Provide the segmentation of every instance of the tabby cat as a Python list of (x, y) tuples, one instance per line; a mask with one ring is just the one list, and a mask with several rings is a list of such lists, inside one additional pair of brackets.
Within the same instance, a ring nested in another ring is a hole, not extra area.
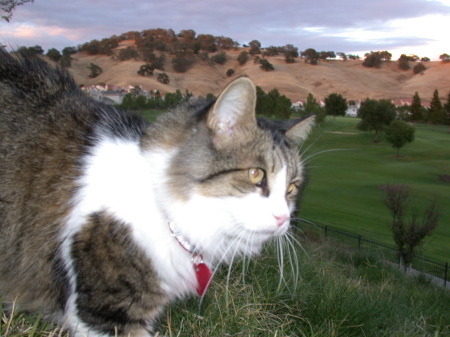
[(172, 301), (194, 294), (203, 295), (218, 264), (229, 263), (236, 256), (252, 256), (259, 253), (264, 243), (287, 232), (297, 196), (302, 186), (304, 170), (297, 145), (305, 140), (313, 124), (313, 118), (282, 123), (255, 118), (256, 90), (250, 78), (242, 77), (231, 82), (214, 102), (206, 104), (192, 103), (162, 115), (153, 123), (148, 123), (141, 118), (95, 101), (83, 94), (66, 71), (53, 68), (38, 58), (30, 59), (0, 51), (0, 295), (3, 302), (13, 304), (21, 310), (40, 311), (70, 330), (73, 336), (150, 336), (157, 318), (164, 307)]

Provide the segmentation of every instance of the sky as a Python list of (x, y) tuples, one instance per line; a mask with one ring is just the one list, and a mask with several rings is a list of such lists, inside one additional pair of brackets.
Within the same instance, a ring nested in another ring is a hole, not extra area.
[(450, 0), (271, 0), (143, 0), (135, 1), (113, 0), (34, 0), (15, 9), (11, 21), (0, 20), (0, 43), (14, 47), (39, 45), (46, 51), (51, 48), (62, 49), (69, 46), (76, 46), (94, 39), (100, 39), (127, 32), (156, 28), (172, 29), (177, 33), (186, 29), (192, 29), (198, 34), (209, 34), (229, 37), (242, 45), (254, 40), (260, 41), (263, 47), (291, 44), (301, 51), (311, 48), (321, 51), (331, 51), (364, 56), (366, 52), (386, 50), (392, 53), (394, 61), (402, 54), (412, 54), (437, 60), (442, 53), (450, 54)]

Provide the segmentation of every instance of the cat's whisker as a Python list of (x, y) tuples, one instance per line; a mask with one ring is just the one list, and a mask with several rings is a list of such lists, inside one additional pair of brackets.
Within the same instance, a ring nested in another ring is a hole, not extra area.
[(279, 278), (279, 282), (277, 287), (277, 291), (281, 290), (282, 285), (283, 281), (284, 283), (286, 282), (284, 278), (284, 257), (283, 242), (283, 237), (278, 237), (276, 243), (277, 255), (279, 270), (280, 274)]
[(299, 280), (300, 276), (300, 266), (297, 253), (298, 252), (294, 244), (296, 244), (304, 251), (303, 247), (300, 243), (291, 233), (287, 233), (285, 237), (285, 241), (287, 242), (288, 250), (287, 249), (289, 260), (290, 265), (294, 279), (294, 290), (296, 289), (298, 280)]
[(302, 154), (308, 153), (311, 150), (324, 134), (323, 132), (316, 137), (315, 137), (314, 141), (311, 142), (305, 150), (303, 150), (303, 146), (307, 143), (304, 143), (300, 144), (299, 149)]
[(242, 281), (244, 285), (245, 283), (245, 278), (246, 272), (248, 268), (247, 260), (247, 256), (250, 251), (249, 249), (250, 243), (252, 240), (255, 234), (252, 233), (252, 235), (248, 236), (246, 244), (245, 249), (246, 254), (243, 255), (242, 264)]
[(348, 149), (328, 149), (316, 152), (305, 157), (302, 154), (302, 159), (305, 164), (308, 164), (311, 160), (312, 159), (317, 156), (320, 155), (331, 152), (343, 151), (347, 151), (358, 150), (355, 148), (350, 148)]
[(293, 221), (297, 223), (301, 223), (303, 222), (313, 226), (319, 228), (319, 226), (317, 224), (310, 220), (303, 218), (291, 218), (291, 222)]
[[(226, 301), (227, 307), (229, 304), (229, 296), (228, 298), (229, 292), (229, 287), (231, 274), (232, 270), (232, 266), (234, 262), (235, 258), (237, 254), (236, 254), (239, 248), (240, 244), (236, 244), (236, 246), (232, 256), (231, 260), (229, 264), (228, 269), (226, 280)], [(244, 238), (243, 232), (241, 232), (238, 238), (240, 243)]]
[[(212, 273), (212, 279), (216, 273), (217, 273), (223, 262), (227, 258), (229, 253), (234, 246), (237, 247), (233, 253), (231, 261), (229, 264), (229, 269), (228, 276), (230, 273), (230, 269), (233, 262), (236, 250), (239, 245), (235, 243), (241, 240), (240, 235), (236, 235), (232, 242), (228, 244), (224, 249), (223, 245), (224, 241), (220, 237), (220, 234), (217, 234), (218, 238), (214, 237), (210, 244), (212, 247), (215, 242), (213, 253), (210, 261), (216, 261), (213, 268)], [(226, 303), (228, 307), (229, 301), (228, 296), (229, 278), (227, 275), (226, 290)], [(203, 294), (200, 299), (199, 304), (199, 308), (201, 307), (205, 294)], [(216, 242), (220, 242), (219, 246)], [(209, 251), (208, 246), (207, 249)], [(218, 258), (216, 257), (221, 256)]]
[[(294, 248), (295, 248), (295, 244), (296, 245), (301, 249), (304, 254), (308, 255), (307, 251), (306, 251), (301, 243), (292, 232), (288, 232), (287, 234), (289, 238), (289, 240)], [(293, 241), (293, 245), (292, 243), (291, 241)]]

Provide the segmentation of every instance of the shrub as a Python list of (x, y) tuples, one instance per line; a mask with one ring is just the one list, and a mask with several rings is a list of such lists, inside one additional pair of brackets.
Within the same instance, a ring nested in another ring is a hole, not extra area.
[(137, 72), (139, 75), (144, 76), (152, 76), (155, 68), (149, 63), (147, 63), (142, 65), (141, 65), (139, 70)]
[(100, 75), (103, 71), (103, 69), (99, 66), (93, 63), (91, 63), (90, 66), (86, 67), (90, 70), (90, 74), (88, 75), (90, 78), (94, 78)]
[(211, 60), (216, 63), (222, 65), (226, 63), (227, 59), (226, 53), (225, 52), (221, 52), (211, 57)]
[(55, 62), (57, 62), (61, 59), (62, 55), (61, 54), (57, 49), (53, 48), (50, 48), (52, 49), (49, 49), (46, 55), (49, 59)]
[(192, 64), (192, 60), (189, 59), (182, 55), (178, 55), (172, 60), (172, 64), (175, 71), (181, 73), (183, 73), (187, 71)]
[(127, 48), (123, 49), (121, 49), (119, 53), (118, 58), (121, 61), (125, 61), (134, 58), (135, 60), (138, 56), (138, 53), (136, 49), (134, 47), (128, 46)]
[(72, 58), (70, 55), (70, 54), (66, 55), (62, 55), (62, 56), (59, 61), (59, 65), (64, 68), (67, 68), (71, 66)]
[(426, 69), (425, 65), (423, 63), (419, 63), (415, 65), (413, 69), (413, 73), (416, 74), (423, 73)]
[(241, 66), (245, 64), (248, 61), (249, 57), (249, 53), (246, 51), (242, 51), (237, 58), (238, 61)]
[(169, 78), (167, 74), (165, 73), (160, 73), (159, 75), (158, 73), (157, 79), (160, 83), (167, 84), (169, 83)]
[(410, 68), (409, 61), (409, 57), (404, 54), (402, 54), (398, 60), (398, 64), (400, 69), (405, 70), (409, 70)]
[(260, 68), (265, 71), (269, 71), (274, 70), (274, 66), (266, 59), (261, 59), (260, 62)]

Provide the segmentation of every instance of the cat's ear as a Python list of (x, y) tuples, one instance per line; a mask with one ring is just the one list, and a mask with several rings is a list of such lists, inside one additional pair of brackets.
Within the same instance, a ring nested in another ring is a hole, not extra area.
[(256, 118), (255, 114), (256, 102), (256, 89), (254, 83), (248, 78), (242, 77), (235, 80), (228, 85), (220, 95), (208, 114), (207, 120), (207, 124), (212, 132), (212, 137), (214, 145), (218, 148), (224, 148), (233, 142), (239, 141), (247, 129), (256, 126)]
[(300, 143), (306, 140), (311, 130), (315, 123), (315, 115), (311, 115), (307, 117), (298, 121), (285, 132), (286, 137), (295, 143), (299, 144)]

